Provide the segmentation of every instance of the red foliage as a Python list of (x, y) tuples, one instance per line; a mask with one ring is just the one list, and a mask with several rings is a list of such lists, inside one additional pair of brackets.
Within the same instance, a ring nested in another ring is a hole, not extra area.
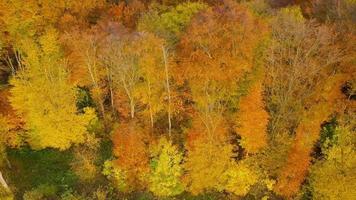
[(140, 16), (140, 13), (144, 12), (146, 9), (145, 5), (140, 1), (136, 0), (132, 0), (134, 1), (129, 1), (131, 2), (127, 4), (123, 2), (122, 2), (110, 8), (109, 12), (110, 16), (115, 20), (113, 21), (118, 21), (125, 25), (127, 27), (132, 29), (136, 27), (136, 24)]

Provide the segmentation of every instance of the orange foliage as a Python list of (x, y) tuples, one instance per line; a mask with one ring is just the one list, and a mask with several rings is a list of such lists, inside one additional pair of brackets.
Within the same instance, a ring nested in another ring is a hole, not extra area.
[(250, 89), (250, 93), (246, 96), (242, 97), (240, 101), (240, 111), (238, 115), (238, 120), (239, 124), (235, 131), (242, 137), (241, 144), (245, 148), (248, 153), (256, 153), (260, 149), (267, 145), (267, 134), (266, 134), (269, 114), (265, 111), (262, 93), (263, 91), (261, 83), (257, 83)]
[(21, 134), (23, 130), (24, 126), (24, 122), (22, 118), (16, 114), (15, 110), (11, 106), (8, 98), (9, 98), (10, 93), (8, 89), (3, 89), (5, 90), (0, 90), (0, 116), (1, 116), (5, 117), (10, 129), (8, 133), (5, 135), (5, 140), (7, 144), (8, 145), (12, 147), (19, 147), (22, 143)]
[(9, 103), (8, 97), (10, 94), (8, 90), (6, 89), (2, 90), (0, 90), (0, 114), (6, 116), (11, 116), (14, 112), (11, 106), (10, 105), (10, 101)]
[(219, 6), (207, 9), (206, 11), (199, 14), (193, 19), (185, 34), (183, 35), (179, 45), (180, 49), (179, 54), (182, 64), (178, 66), (177, 73), (183, 74), (182, 78), (186, 76), (189, 80), (193, 78), (201, 84), (207, 80), (213, 80), (218, 81), (225, 86), (233, 87), (233, 82), (242, 77), (243, 72), (250, 71), (252, 67), (253, 52), (260, 40), (265, 27), (261, 22), (250, 13), (248, 9), (231, 1), (224, 1), (224, 5)]
[(186, 144), (189, 149), (194, 149), (194, 144), (195, 142), (203, 139), (219, 142), (224, 142), (228, 141), (229, 137), (229, 134), (228, 125), (223, 117), (216, 117), (216, 119), (211, 119), (216, 123), (213, 125), (208, 126), (210, 125), (204, 123), (204, 122), (199, 116), (195, 115), (193, 117), (192, 127), (189, 130), (187, 134)]
[(115, 162), (117, 166), (121, 169), (126, 171), (128, 175), (127, 178), (127, 183), (129, 187), (129, 190), (134, 189), (140, 188), (144, 188), (145, 185), (143, 176), (148, 173), (149, 169), (149, 157), (148, 148), (146, 144), (148, 138), (145, 138), (145, 132), (143, 129), (139, 128), (137, 124), (133, 123), (127, 124), (121, 124), (118, 128), (117, 126), (116, 132), (113, 137), (114, 149), (113, 148), (114, 155), (118, 158)]
[(282, 170), (282, 172), (279, 176), (278, 183), (275, 188), (276, 192), (284, 196), (289, 197), (295, 194), (299, 189), (300, 185), (304, 180), (308, 170), (310, 163), (310, 153), (312, 149), (314, 142), (318, 139), (318, 135), (320, 130), (320, 124), (323, 122), (319, 119), (315, 119), (311, 121), (308, 121), (299, 125), (296, 131), (296, 135), (295, 142), (292, 147), (289, 153), (288, 157), (287, 162)]
[(197, 111), (210, 132), (216, 123), (214, 120), (223, 113), (228, 106), (227, 103), (234, 100), (230, 99), (234, 95), (239, 82), (244, 79), (244, 75), (252, 70), (253, 64), (254, 51), (263, 38), (265, 27), (262, 22), (253, 16), (247, 8), (232, 1), (224, 1), (223, 5), (209, 8), (196, 15), (192, 20), (185, 33), (182, 35), (177, 54), (179, 63), (174, 68), (175, 80), (180, 84), (188, 82), (191, 92), (195, 110)]

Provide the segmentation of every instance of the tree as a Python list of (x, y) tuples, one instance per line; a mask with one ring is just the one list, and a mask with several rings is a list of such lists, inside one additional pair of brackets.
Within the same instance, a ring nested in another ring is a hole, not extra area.
[(107, 34), (106, 31), (96, 27), (85, 31), (77, 29), (73, 30), (69, 33), (65, 34), (62, 38), (67, 55), (68, 62), (69, 78), (72, 83), (81, 87), (87, 87), (90, 91), (92, 97), (99, 110), (102, 117), (106, 118), (106, 109), (104, 103), (106, 97), (110, 96), (111, 107), (114, 108), (113, 86), (112, 88), (111, 72), (102, 62), (100, 55), (102, 51), (102, 47)]
[(138, 58), (139, 56), (135, 49), (131, 47), (132, 41), (139, 39), (137, 35), (124, 34), (120, 39), (112, 33), (107, 38), (105, 51), (103, 53), (103, 61), (105, 66), (110, 70), (112, 74), (113, 86), (116, 90), (117, 93), (125, 95), (127, 99), (129, 106), (129, 110), (131, 119), (135, 118), (135, 112), (139, 99), (138, 89), (138, 85), (140, 80), (139, 71)]
[[(159, 112), (163, 112), (166, 107), (168, 115), (168, 133), (171, 135), (172, 102), (171, 97), (170, 77), (168, 69), (168, 65), (169, 59), (166, 51), (164, 48), (165, 41), (150, 33), (136, 33), (132, 34), (128, 34), (122, 38), (117, 38), (113, 37), (107, 42), (110, 42), (109, 50), (105, 52), (103, 56), (104, 62), (112, 72), (114, 84), (115, 84), (116, 92), (119, 96), (125, 95), (129, 105), (131, 119), (135, 118), (136, 107), (141, 107), (140, 111), (144, 118), (149, 118), (151, 129), (153, 130), (156, 116)], [(168, 99), (167, 104), (164, 99)]]
[(173, 95), (171, 79), (172, 79), (171, 68), (172, 49), (177, 43), (183, 31), (190, 21), (193, 16), (201, 10), (205, 9), (207, 5), (201, 3), (191, 2), (180, 4), (173, 8), (165, 12), (159, 7), (154, 7), (140, 19), (138, 26), (138, 30), (143, 31), (148, 31), (165, 40), (165, 42), (161, 44), (161, 53), (163, 57), (164, 68), (165, 76), (164, 76), (168, 102), (167, 108), (168, 122), (168, 133), (171, 137), (172, 128), (173, 106)]
[(270, 115), (270, 126), (272, 135), (287, 133), (293, 133), (301, 119), (303, 110), (309, 97), (319, 92), (316, 89), (318, 85), (323, 83), (324, 80), (333, 73), (334, 64), (338, 62), (341, 58), (341, 51), (336, 47), (334, 39), (335, 35), (332, 29), (325, 26), (317, 26), (314, 22), (304, 19), (299, 8), (294, 7), (282, 9), (272, 22), (272, 39), (267, 50), (266, 67), (266, 83), (267, 105)]
[(128, 192), (139, 189), (144, 189), (147, 184), (146, 177), (149, 172), (149, 155), (147, 143), (149, 139), (146, 134), (144, 129), (140, 128), (139, 125), (132, 122), (133, 123), (127, 124), (122, 124), (118, 126), (115, 134), (113, 137), (114, 147), (113, 152), (117, 159), (112, 163), (114, 163), (113, 167), (118, 170), (122, 171), (125, 175), (123, 181), (126, 187), (122, 187), (122, 190)]
[(19, 116), (11, 105), (10, 101), (9, 99), (11, 94), (9, 88), (5, 88), (1, 90), (0, 91), (0, 114), (6, 124), (7, 125), (3, 127), (7, 127), (5, 132), (3, 133), (2, 137), (2, 141), (8, 146), (13, 148), (17, 148), (22, 146), (24, 142), (23, 140), (24, 134), (24, 120)]
[[(188, 81), (194, 103), (194, 108), (201, 117), (205, 124), (212, 123), (216, 123), (207, 118), (211, 115), (220, 115), (225, 111), (231, 107), (236, 108), (239, 95), (237, 89), (239, 84), (244, 78), (246, 74), (252, 71), (254, 52), (256, 48), (263, 38), (264, 27), (262, 23), (249, 12), (247, 8), (230, 1), (224, 1), (225, 4), (214, 8), (210, 8), (196, 15), (183, 35), (179, 44), (178, 59), (181, 63), (175, 68), (177, 82), (181, 82)], [(199, 24), (205, 24), (204, 28)], [(261, 30), (256, 33), (255, 30)]]
[[(141, 94), (140, 102), (148, 107), (144, 110), (144, 114), (149, 115), (150, 123), (152, 129), (154, 128), (154, 124), (156, 115), (161, 112), (167, 107), (168, 115), (171, 115), (170, 108), (170, 102), (166, 103), (162, 99), (168, 94), (168, 100), (170, 98), (168, 90), (170, 89), (167, 84), (166, 79), (167, 72), (165, 63), (167, 58), (165, 56), (164, 52), (162, 52), (162, 48), (160, 48), (164, 46), (164, 41), (150, 33), (142, 33), (142, 37), (136, 42), (132, 44), (133, 48), (137, 49), (139, 56), (138, 61), (139, 69), (139, 73), (143, 80), (139, 90)], [(171, 120), (170, 116), (168, 116), (169, 125)]]
[[(263, 38), (264, 34), (264, 25), (250, 13), (248, 9), (231, 1), (224, 1), (223, 5), (210, 8), (196, 15), (183, 35), (179, 44), (178, 59), (181, 63), (176, 67), (177, 79), (181, 82), (188, 82), (194, 103), (194, 111), (192, 127), (187, 134), (187, 147), (186, 169), (188, 174), (186, 180), (188, 190), (194, 194), (198, 194), (207, 191), (219, 191), (228, 190), (239, 193), (235, 183), (222, 180), (223, 174), (232, 172), (240, 174), (234, 170), (235, 147), (230, 143), (229, 130), (229, 117), (238, 106), (237, 101), (241, 95), (238, 87), (245, 78), (247, 74), (253, 72), (255, 50)], [(257, 34), (254, 30), (260, 30)], [(204, 23), (204, 27), (199, 26)]]
[(278, 181), (274, 188), (276, 192), (286, 197), (291, 197), (297, 192), (307, 173), (307, 170), (310, 164), (310, 152), (312, 151), (313, 145), (319, 137), (320, 125), (333, 111), (333, 104), (340, 96), (337, 85), (341, 85), (345, 75), (335, 73), (336, 68), (336, 64), (342, 56), (341, 52), (337, 47), (334, 40), (335, 36), (333, 30), (325, 26), (319, 26), (310, 21), (306, 21), (298, 8), (285, 8), (280, 11), (272, 23), (272, 40), (267, 51), (267, 62), (266, 62), (268, 107), (271, 116), (270, 127), (271, 139), (281, 138), (278, 135), (295, 133), (295, 140), (289, 150), (288, 157), (278, 176)]
[(207, 5), (199, 2), (187, 2), (176, 5), (178, 6), (169, 9), (166, 11), (162, 8), (158, 6), (153, 8), (144, 15), (141, 18), (138, 25), (138, 30), (144, 31), (148, 31), (155, 34), (160, 37), (165, 39), (170, 47), (171, 46), (177, 43), (184, 30), (189, 23), (192, 18), (199, 12), (207, 8)]
[(262, 93), (262, 87), (261, 83), (255, 83), (255, 86), (251, 87), (248, 95), (241, 98), (239, 107), (238, 122), (239, 124), (235, 131), (241, 136), (241, 146), (245, 148), (248, 153), (255, 153), (267, 145), (267, 135), (268, 113), (264, 109), (264, 105)]
[(81, 181), (87, 183), (94, 181), (98, 174), (98, 167), (95, 163), (97, 157), (100, 139), (96, 138), (95, 139), (94, 133), (89, 133), (84, 144), (80, 146), (77, 146), (73, 148), (73, 154), (74, 158), (72, 162), (71, 163), (71, 167), (72, 171), (76, 174)]
[(116, 167), (115, 166), (113, 161), (111, 160), (106, 160), (104, 164), (102, 174), (106, 176), (108, 179), (114, 183), (114, 187), (118, 189), (120, 190), (118, 191), (127, 191), (128, 186), (129, 187), (126, 182), (126, 180), (128, 177), (125, 171), (120, 168)]
[(291, 197), (297, 193), (307, 174), (311, 161), (311, 153), (316, 142), (320, 136), (320, 128), (322, 123), (328, 119), (328, 117), (338, 109), (340, 110), (338, 101), (342, 101), (344, 98), (340, 90), (341, 85), (349, 78), (349, 74), (339, 74), (329, 77), (323, 84), (318, 86), (319, 93), (311, 98), (309, 103), (306, 105), (310, 105), (304, 111), (302, 120), (299, 124), (296, 133), (295, 140), (290, 149), (288, 155), (286, 162), (278, 176), (278, 181), (274, 188), (277, 193), (286, 197)]
[(183, 161), (183, 156), (176, 146), (175, 146), (168, 140), (164, 138), (161, 138), (156, 145), (150, 146), (150, 153), (152, 158), (150, 164), (151, 171), (148, 177), (149, 185), (149, 190), (158, 196), (164, 197), (177, 195), (183, 192), (184, 190), (183, 184), (181, 182), (181, 178), (183, 174), (183, 168), (181, 165), (182, 159)]
[(207, 135), (206, 128), (204, 133), (204, 127), (194, 126), (189, 132), (186, 147), (187, 151), (187, 155), (185, 159), (184, 167), (186, 171), (186, 175), (184, 178), (187, 190), (195, 195), (200, 194), (205, 192), (224, 191), (230, 192), (236, 195), (243, 196), (247, 194), (250, 189), (258, 180), (259, 176), (253, 168), (243, 161), (236, 163), (237, 154), (233, 145), (229, 143), (227, 136), (227, 130), (224, 130), (224, 127), (220, 125), (218, 129), (219, 134), (212, 138)]
[(354, 124), (345, 125), (347, 124), (336, 127), (335, 134), (324, 144), (323, 153), (325, 154), (325, 158), (316, 162), (311, 168), (310, 183), (313, 199), (352, 199), (356, 194), (353, 189), (355, 186), (355, 182), (353, 181), (356, 177), (354, 172), (356, 163), (354, 146), (356, 141), (352, 127)]
[(76, 92), (73, 86), (67, 82), (67, 73), (63, 66), (64, 63), (60, 61), (61, 57), (60, 48), (57, 41), (57, 33), (54, 29), (50, 29), (36, 41), (30, 39), (24, 40), (21, 46), (23, 68), (14, 76), (10, 82), (13, 86), (10, 99), (11, 104), (18, 113), (25, 118), (28, 138), (27, 142), (35, 149), (42, 149), (48, 147), (56, 148), (63, 150), (69, 148), (72, 144), (83, 142), (86, 136), (86, 127), (90, 122), (94, 115), (94, 110), (87, 108), (85, 114), (77, 114), (76, 107)]
[(0, 113), (0, 166), (2, 169), (0, 172), (0, 185), (1, 183), (0, 190), (0, 197), (7, 200), (12, 200), (13, 198), (12, 193), (8, 184), (3, 176), (3, 169), (5, 169), (5, 165), (6, 163), (8, 167), (11, 167), (10, 163), (7, 157), (6, 149), (7, 143), (7, 135), (9, 134), (12, 127), (6, 117), (3, 116), (1, 112)]
[(355, 8), (356, 4), (356, 2), (355, 2), (351, 0), (328, 0), (324, 1), (318, 0), (309, 0), (307, 6), (306, 4), (305, 9), (309, 11), (308, 14), (316, 18), (317, 20), (325, 22), (326, 21), (331, 21), (333, 22), (338, 21), (339, 23), (345, 20), (346, 21), (352, 20), (352, 14), (351, 14)]
[(239, 196), (245, 196), (249, 191), (254, 184), (257, 183), (258, 179), (259, 178), (257, 173), (252, 168), (242, 161), (239, 163), (233, 163), (231, 167), (226, 171), (223, 174), (223, 183), (221, 184), (223, 188), (227, 191)]
[(184, 169), (188, 172), (184, 179), (187, 186), (187, 190), (195, 195), (215, 190), (223, 192), (224, 188), (222, 185), (222, 176), (231, 166), (233, 162), (233, 157), (237, 156), (233, 152), (234, 148), (233, 145), (229, 144), (227, 139), (227, 131), (222, 120), (220, 122), (213, 135), (209, 133), (201, 120), (196, 120), (193, 122), (193, 126), (189, 131), (186, 143), (187, 155), (185, 159)]
[(5, 29), (11, 37), (12, 44), (17, 47), (19, 39), (35, 36), (37, 34), (41, 34), (46, 31), (44, 27), (57, 25), (62, 17), (69, 13), (71, 16), (80, 20), (87, 19), (88, 15), (93, 9), (103, 7), (105, 2), (104, 0), (90, 0), (83, 2), (76, 2), (64, 0), (59, 0), (54, 2), (50, 0), (44, 0), (40, 1), (36, 0), (30, 0), (25, 2), (17, 0), (8, 0), (2, 2), (2, 11), (1, 20), (5, 22)]
[(137, 0), (132, 0), (134, 1), (125, 2), (123, 1), (116, 5), (114, 5), (109, 9), (110, 16), (113, 20), (121, 23), (126, 27), (131, 29), (135, 29), (138, 22), (139, 18), (141, 15), (146, 9), (146, 8), (145, 4), (141, 1)]

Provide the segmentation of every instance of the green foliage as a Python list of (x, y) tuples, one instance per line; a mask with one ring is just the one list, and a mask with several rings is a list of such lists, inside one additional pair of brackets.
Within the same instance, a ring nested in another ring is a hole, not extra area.
[(262, 17), (267, 17), (271, 15), (272, 14), (272, 10), (270, 6), (266, 0), (254, 0), (246, 2), (246, 4), (252, 11), (255, 14)]
[(216, 192), (205, 192), (207, 193), (197, 195), (193, 195), (189, 193), (184, 193), (178, 197), (181, 197), (181, 199), (188, 200), (218, 200), (226, 198), (224, 194)]
[(165, 197), (178, 195), (184, 191), (183, 185), (180, 180), (183, 173), (183, 169), (181, 164), (183, 157), (182, 153), (178, 151), (177, 147), (172, 144), (172, 142), (164, 138), (161, 138), (157, 146), (153, 146), (151, 149), (151, 155), (152, 159), (150, 164), (151, 168), (151, 172), (148, 178), (149, 182), (149, 190), (155, 194), (155, 195)]
[(26, 191), (23, 196), (23, 199), (26, 200), (42, 200), (46, 198), (53, 197), (54, 197), (57, 191), (57, 187), (52, 185), (41, 185), (29, 191)]
[(86, 198), (82, 196), (77, 194), (71, 190), (68, 190), (66, 191), (62, 194), (60, 199), (63, 200), (85, 200)]
[(80, 113), (84, 113), (84, 109), (87, 107), (95, 107), (95, 104), (92, 98), (88, 89), (83, 87), (78, 87), (77, 91), (77, 95), (76, 106)]
[(128, 186), (127, 186), (126, 182), (127, 174), (125, 171), (114, 165), (113, 161), (107, 160), (104, 164), (102, 173), (110, 180), (113, 182), (114, 182), (114, 186), (120, 191), (125, 191)]
[(113, 157), (112, 150), (113, 145), (112, 142), (109, 140), (104, 140), (106, 139), (102, 140), (101, 141), (99, 148), (99, 155), (96, 162), (99, 165), (101, 165), (106, 161)]
[(154, 10), (143, 16), (139, 24), (138, 30), (149, 31), (156, 34), (161, 37), (165, 38), (171, 45), (177, 42), (181, 33), (188, 24), (193, 16), (200, 11), (208, 7), (206, 4), (198, 2), (187, 2), (180, 4), (166, 12), (160, 13), (158, 9)]
[(337, 124), (336, 118), (335, 117), (331, 119), (331, 121), (326, 123), (322, 128), (320, 138), (320, 142), (321, 148), (324, 153), (326, 152), (328, 148), (332, 146), (337, 142), (335, 137)]

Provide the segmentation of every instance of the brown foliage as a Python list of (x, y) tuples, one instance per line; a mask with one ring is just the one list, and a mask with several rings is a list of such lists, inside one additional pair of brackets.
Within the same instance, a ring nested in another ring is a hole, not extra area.
[(334, 41), (335, 32), (327, 26), (318, 26), (313, 22), (307, 22), (301, 16), (297, 17), (292, 15), (281, 12), (281, 14), (274, 19), (272, 35), (273, 39), (267, 50), (266, 71), (266, 82), (268, 98), (268, 107), (271, 117), (271, 131), (273, 134), (288, 133), (292, 133), (300, 122), (303, 111), (312, 95), (318, 95), (320, 89), (324, 82), (333, 72), (333, 64), (337, 63), (341, 58), (341, 53)]
[(112, 6), (109, 10), (110, 17), (115, 21), (121, 22), (121, 23), (127, 27), (132, 29), (136, 27), (136, 25), (141, 13), (145, 11), (146, 9), (145, 5), (140, 1), (136, 0), (132, 0), (134, 1), (129, 1), (131, 2), (127, 4), (124, 2), (122, 2), (117, 5)]

